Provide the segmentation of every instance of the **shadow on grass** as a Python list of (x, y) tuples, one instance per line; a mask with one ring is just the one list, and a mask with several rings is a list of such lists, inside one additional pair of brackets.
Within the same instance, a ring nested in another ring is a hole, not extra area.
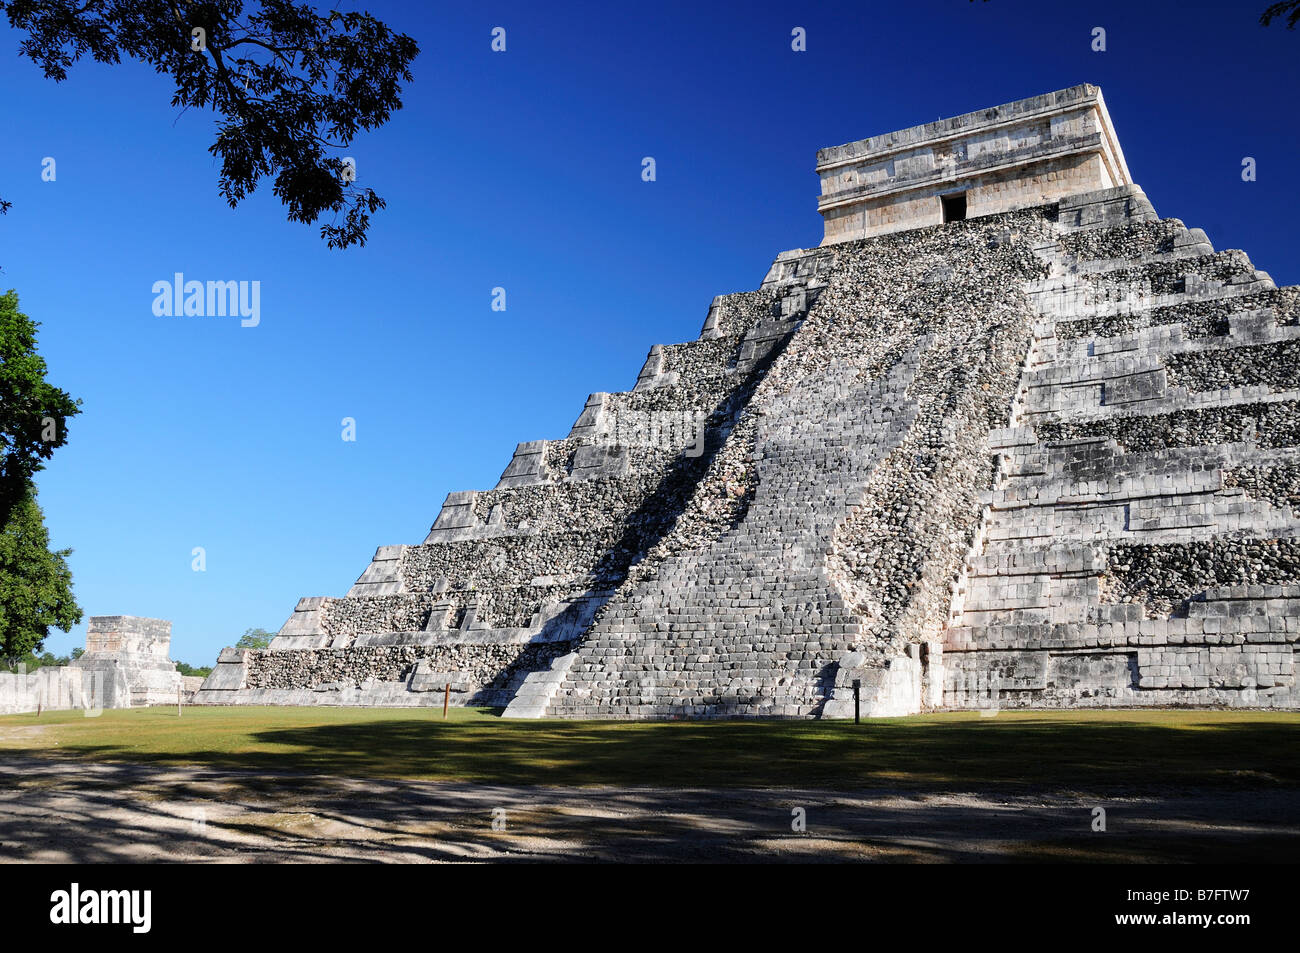
[[(1033, 795), (989, 798), (885, 794), (877, 796), (781, 792), (757, 789), (677, 791), (661, 787), (578, 792), (542, 787), (366, 781), (314, 776), (263, 776), (216, 770), (172, 770), (166, 766), (18, 758), (0, 766), (0, 859), (93, 862), (192, 859), (251, 859), (283, 861), (422, 861), (488, 859), (496, 861), (799, 862), (1281, 862), (1300, 845), (1300, 807), (1291, 791), (1213, 792), (1206, 796), (1119, 800), (1108, 803), (1110, 833), (1091, 831), (1093, 798)], [(791, 833), (791, 804), (807, 809), (808, 835)], [(498, 832), (492, 823), (497, 809), (508, 815), (508, 826)]]
[[(851, 724), (840, 722), (508, 722), (467, 711), (445, 722), (422, 713), (266, 709), (197, 711), (182, 721), (157, 710), (37, 725), (9, 721), (10, 738), (27, 740), (0, 763), (0, 860), (71, 859), (83, 862), (176, 858), (311, 860), (554, 860), (988, 862), (1274, 861), (1300, 846), (1300, 719), (1285, 715), (1212, 712), (1006, 713), (993, 720), (953, 715)], [(791, 805), (807, 809), (808, 836), (791, 833)], [(1106, 807), (1109, 833), (1093, 832), (1093, 809)], [(505, 832), (492, 828), (496, 809), (509, 813)], [(564, 791), (563, 787), (610, 784), (603, 790)], [(451, 781), (425, 786), (400, 779)]]
[(1147, 717), (1074, 720), (1070, 718), (882, 721), (863, 724), (800, 722), (620, 723), (566, 722), (504, 723), (495, 719), (443, 723), (405, 718), (276, 728), (249, 727), (240, 743), (216, 745), (199, 730), (190, 749), (172, 752), (65, 737), (57, 747), (29, 749), (26, 754), (151, 763), (201, 765), (252, 772), (325, 774), (347, 777), (429, 779), (512, 785), (651, 785), (659, 787), (987, 790), (1049, 789), (1079, 792), (1168, 790), (1188, 787), (1271, 788), (1300, 785), (1300, 724), (1272, 721), (1197, 719), (1194, 713), (1169, 724)]

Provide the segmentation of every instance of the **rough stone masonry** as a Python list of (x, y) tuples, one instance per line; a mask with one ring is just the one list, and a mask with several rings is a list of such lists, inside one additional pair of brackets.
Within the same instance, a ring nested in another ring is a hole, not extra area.
[(30, 673), (0, 673), (0, 714), (59, 709), (80, 709), (92, 712), (110, 708), (174, 704), (189, 699), (200, 687), (201, 678), (182, 676), (169, 657), (172, 624), (166, 620), (122, 615), (89, 617), (87, 625), (85, 652), (65, 666), (44, 666)]
[(423, 543), (382, 547), (345, 598), (303, 598), (267, 651), (224, 650), (196, 700), (214, 704), (440, 705), (449, 691), (454, 703), (503, 707), (506, 717), (849, 717), (855, 680), (865, 715), (898, 715), (934, 708), (1132, 706), (1297, 707), (1295, 657), (1300, 631), (1300, 342), (1300, 293), (1276, 286), (1239, 251), (1216, 252), (1204, 232), (1158, 216), (1131, 179), (1099, 89), (1084, 85), (819, 152), (824, 244), (779, 254), (758, 290), (715, 298), (697, 341), (652, 348), (632, 391), (592, 394), (566, 438), (521, 443), (493, 490), (451, 493)]

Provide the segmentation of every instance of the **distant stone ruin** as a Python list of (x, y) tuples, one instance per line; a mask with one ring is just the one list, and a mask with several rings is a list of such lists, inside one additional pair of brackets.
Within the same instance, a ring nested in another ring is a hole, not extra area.
[(85, 653), (71, 664), (87, 672), (102, 672), (107, 690), (105, 708), (115, 708), (178, 703), (178, 691), (183, 691), (183, 680), (174, 663), (170, 659), (171, 621), (130, 616), (101, 616), (89, 618)]
[(84, 709), (92, 711), (188, 701), (202, 679), (184, 679), (169, 658), (171, 623), (165, 620), (128, 616), (99, 616), (88, 619), (85, 653), (66, 666), (47, 666), (25, 674), (0, 673), (0, 713), (63, 709)]
[[(1300, 295), (1176, 219), (1160, 219), (1129, 174), (1098, 88), (1086, 85), (819, 152), (825, 242), (779, 255), (758, 290), (716, 297), (696, 342), (653, 347), (632, 391), (592, 395), (566, 438), (519, 444), (495, 489), (450, 494), (423, 543), (382, 547), (345, 598), (304, 598), (266, 651), (224, 650), (197, 700), (217, 704), (442, 705), (500, 705), (510, 717), (849, 717), (857, 681), (864, 715), (896, 715), (936, 708), (1179, 706), (1297, 707), (1295, 660), (1300, 608)], [(667, 414), (704, 422), (700, 440), (689, 426), (663, 426)]]

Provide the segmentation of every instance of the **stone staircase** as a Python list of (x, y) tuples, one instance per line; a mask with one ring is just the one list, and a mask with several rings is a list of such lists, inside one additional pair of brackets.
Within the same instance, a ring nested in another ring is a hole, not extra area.
[[(916, 414), (904, 393), (916, 366), (900, 363), (884, 382), (860, 382), (856, 368), (839, 366), (797, 397), (785, 395), (758, 418), (752, 452), (758, 481), (743, 520), (704, 551), (688, 551), (665, 561), (653, 576), (620, 593), (583, 641), (550, 710), (573, 717), (686, 715), (694, 717), (764, 715), (799, 716), (818, 712), (833, 688), (836, 662), (863, 640), (863, 629), (826, 571), (834, 531), (876, 460), (898, 443)], [(805, 402), (821, 408), (814, 418), (797, 414)], [(863, 408), (877, 408), (874, 419)]]
[[(1006, 416), (1033, 313), (1019, 287), (1025, 278), (1044, 271), (1020, 231), (1047, 234), (1041, 216), (1011, 216), (1004, 219), (838, 246), (838, 261), (818, 304), (774, 361), (728, 440), (727, 452), (748, 462), (752, 496), (735, 526), (704, 545), (681, 547), (615, 593), (558, 677), (548, 677), (549, 704), (541, 693), (528, 696), (527, 713), (585, 717), (843, 716), (850, 713), (852, 681), (864, 684), (864, 712), (877, 715), (913, 712), (941, 690), (917, 649), (927, 640), (939, 655), (939, 632), (960, 550), (951, 540), (976, 529), (979, 491), (991, 485), (981, 441), (990, 415)], [(951, 290), (988, 265), (979, 293), (954, 304)], [(907, 526), (926, 503), (953, 521), (930, 520), (923, 530)], [(942, 375), (973, 351), (969, 375)], [(982, 305), (1004, 320), (992, 327), (979, 319)], [(1020, 279), (1008, 286), (997, 280), (1011, 271)], [(952, 440), (972, 432), (979, 440)]]

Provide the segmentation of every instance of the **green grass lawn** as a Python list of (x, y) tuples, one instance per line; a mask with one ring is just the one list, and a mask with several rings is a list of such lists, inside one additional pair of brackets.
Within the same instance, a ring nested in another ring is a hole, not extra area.
[(805, 721), (638, 722), (510, 721), (480, 709), (455, 709), (445, 722), (440, 711), (328, 708), (191, 707), (179, 718), (174, 707), (106, 711), (93, 719), (75, 711), (0, 717), (0, 752), (60, 757), (380, 778), (434, 779), (517, 784), (806, 787), (1047, 788), (1082, 791), (1225, 786), (1248, 787), (1300, 784), (1300, 713), (1176, 711), (1005, 712), (988, 719), (973, 713), (947, 713), (853, 723)]

